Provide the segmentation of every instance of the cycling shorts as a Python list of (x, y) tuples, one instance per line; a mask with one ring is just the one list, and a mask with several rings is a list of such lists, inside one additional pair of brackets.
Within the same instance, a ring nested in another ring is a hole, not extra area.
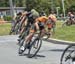
[[(36, 27), (33, 25), (32, 24), (30, 31), (30, 32), (34, 32), (32, 33), (36, 32)], [(39, 30), (41, 30), (45, 28), (43, 24), (41, 23), (37, 24), (39, 25)]]
[(33, 24), (30, 29), (31, 34), (32, 33), (36, 32), (36, 27), (33, 25), (35, 24)]

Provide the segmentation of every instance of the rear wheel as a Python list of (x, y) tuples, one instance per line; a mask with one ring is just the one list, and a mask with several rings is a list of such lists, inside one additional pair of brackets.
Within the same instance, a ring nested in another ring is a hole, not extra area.
[(42, 40), (40, 39), (36, 39), (31, 43), (30, 48), (28, 53), (28, 57), (31, 58), (35, 56), (38, 52), (40, 49), (42, 44)]

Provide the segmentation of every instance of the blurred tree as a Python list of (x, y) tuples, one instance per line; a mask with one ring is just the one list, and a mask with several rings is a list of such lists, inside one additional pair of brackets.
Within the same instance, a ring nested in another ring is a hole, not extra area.
[[(24, 6), (22, 7), (26, 7), (30, 9), (31, 8), (33, 8), (39, 11), (39, 13), (42, 9), (43, 10), (47, 13), (49, 13), (49, 9), (52, 9), (52, 7), (55, 11), (56, 7), (60, 7), (60, 11), (59, 9), (60, 13), (62, 13), (62, 0), (13, 0), (14, 7), (15, 6), (20, 7)], [(75, 8), (74, 5), (75, 7), (75, 0), (64, 0), (65, 8), (66, 12), (71, 8)], [(0, 0), (0, 7), (8, 7), (9, 6), (9, 2), (8, 1), (10, 0)]]

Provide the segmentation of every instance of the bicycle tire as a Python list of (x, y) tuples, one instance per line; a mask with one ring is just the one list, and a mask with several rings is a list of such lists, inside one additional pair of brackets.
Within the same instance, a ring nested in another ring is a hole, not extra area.
[(20, 39), (18, 43), (19, 43), (20, 46), (21, 40), (25, 39), (25, 38), (29, 33), (28, 29), (27, 31), (22, 34), (24, 35), (21, 35), (19, 39)]
[[(71, 53), (67, 54), (69, 55), (74, 51), (75, 51), (75, 50), (70, 50), (68, 50), (74, 46), (75, 48), (75, 45), (69, 45), (63, 52), (60, 60), (60, 64), (65, 64), (63, 62), (65, 54), (69, 51)], [(65, 58), (66, 58), (66, 57), (65, 56)]]
[[(27, 48), (27, 44), (25, 44), (25, 48), (24, 51), (21, 52), (20, 48), (22, 47), (20, 46), (23, 46), (25, 39), (25, 38), (28, 34), (29, 30), (28, 30), (23, 34), (23, 38), (19, 41), (19, 52), (17, 53), (22, 54)], [(22, 36), (21, 35), (21, 37), (22, 37)]]
[(15, 28), (15, 34), (19, 34), (19, 26), (18, 24)]
[(12, 35), (14, 32), (13, 26), (10, 30), (9, 35)]
[[(23, 44), (25, 40), (25, 38), (27, 34), (26, 32), (23, 36), (24, 36), (23, 39), (22, 39), (18, 42), (19, 46), (19, 53), (20, 53), (20, 49)], [(21, 55), (26, 49), (25, 47), (25, 50), (21, 52)], [(26, 44), (25, 45), (26, 47)]]
[(22, 54), (26, 49), (26, 43), (23, 51), (21, 50), (21, 46), (22, 46), (24, 42), (24, 38), (19, 45), (19, 47), (18, 54)]
[[(32, 58), (32, 57), (36, 56), (36, 55), (39, 51), (41, 47), (42, 43), (42, 39), (36, 39), (31, 43), (30, 48), (28, 54), (28, 58)], [(38, 48), (33, 55), (31, 52), (33, 46), (34, 48), (34, 43), (35, 45), (37, 41), (39, 45)], [(39, 43), (40, 43), (41, 44), (39, 44)]]

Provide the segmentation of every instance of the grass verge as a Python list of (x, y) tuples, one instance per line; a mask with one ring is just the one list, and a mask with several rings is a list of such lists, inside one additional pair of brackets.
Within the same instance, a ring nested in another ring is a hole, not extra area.
[[(62, 22), (57, 22), (56, 27), (55, 33), (52, 37), (52, 38), (64, 40), (71, 41), (75, 41), (75, 25), (67, 26), (62, 27)], [(4, 24), (0, 24), (0, 36), (7, 35), (9, 35), (10, 30), (11, 26), (11, 24), (10, 23), (6, 23)]]
[(5, 24), (0, 24), (0, 36), (7, 35), (9, 35), (11, 24), (9, 23), (3, 23)]
[(67, 26), (62, 27), (62, 22), (57, 22), (55, 34), (52, 36), (52, 38), (64, 40), (71, 41), (75, 41), (75, 25)]

